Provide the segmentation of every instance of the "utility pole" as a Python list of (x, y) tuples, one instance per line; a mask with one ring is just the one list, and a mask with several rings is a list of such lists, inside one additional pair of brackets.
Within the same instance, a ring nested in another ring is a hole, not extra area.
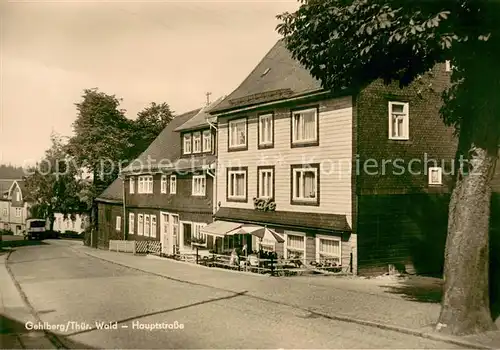
[(210, 95), (212, 94), (211, 92), (207, 92), (206, 95), (207, 100), (206, 103), (207, 107), (210, 103)]

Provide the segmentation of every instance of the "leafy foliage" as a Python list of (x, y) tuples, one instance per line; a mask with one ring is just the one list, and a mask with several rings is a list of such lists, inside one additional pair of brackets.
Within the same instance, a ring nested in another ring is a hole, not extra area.
[(23, 177), (24, 173), (24, 171), (22, 167), (18, 167), (8, 164), (0, 164), (0, 179), (19, 179)]
[(34, 202), (30, 209), (31, 218), (39, 218), (48, 219), (53, 223), (55, 213), (60, 212), (66, 217), (75, 218), (75, 214), (86, 212), (88, 210), (88, 206), (82, 198), (82, 193), (87, 186), (86, 182), (82, 179), (78, 167), (72, 162), (70, 157), (65, 152), (65, 145), (59, 135), (51, 134), (52, 146), (47, 150), (44, 159), (29, 170), (29, 174), (24, 178), (28, 193)]
[(443, 301), (437, 329), (458, 335), (495, 329), (489, 310), (488, 285), (488, 224), (490, 211), (491, 181), (497, 160), (500, 141), (500, 70), (497, 62), (500, 55), (500, 26), (496, 23), (500, 16), (500, 2), (487, 0), (312, 0), (304, 1), (297, 12), (278, 15), (281, 22), (277, 29), (284, 37), (286, 45), (293, 54), (327, 90), (340, 91), (348, 87), (353, 93), (380, 78), (386, 83), (397, 81), (401, 87), (408, 85), (439, 63), (449, 59), (453, 67), (450, 87), (444, 91), (441, 114), (445, 123), (454, 127), (459, 141), (457, 155), (469, 160), (475, 176), (458, 173), (450, 202), (444, 272), (445, 280)]
[(174, 117), (173, 113), (170, 109), (170, 106), (166, 103), (162, 103), (158, 104), (152, 101), (149, 106), (146, 107), (138, 113), (137, 119), (135, 119), (132, 125), (132, 146), (129, 152), (129, 159), (134, 159), (147, 149), (147, 148), (168, 124)]
[[(281, 22), (276, 29), (284, 36), (287, 46), (292, 53), (314, 76), (320, 80), (325, 88), (337, 91), (347, 87), (358, 89), (381, 77), (387, 83), (394, 80), (405, 86), (440, 62), (449, 59), (455, 68), (452, 76), (453, 86), (444, 96), (446, 104), (442, 112), (445, 122), (459, 130), (462, 123), (471, 124), (470, 120), (462, 120), (476, 114), (478, 109), (487, 104), (498, 112), (500, 106), (497, 98), (491, 98), (491, 87), (499, 88), (499, 69), (492, 69), (486, 62), (494, 63), (500, 52), (500, 29), (495, 22), (500, 16), (500, 3), (493, 1), (467, 0), (454, 1), (442, 0), (425, 1), (411, 0), (322, 0), (305, 1), (297, 12), (278, 15)], [(500, 128), (500, 120), (495, 127)]]

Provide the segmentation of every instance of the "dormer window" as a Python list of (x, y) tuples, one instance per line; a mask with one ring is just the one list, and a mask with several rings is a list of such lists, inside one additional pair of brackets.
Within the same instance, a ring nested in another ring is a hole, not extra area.
[(191, 134), (185, 134), (183, 137), (183, 154), (190, 154), (192, 151), (192, 145)]
[(193, 153), (201, 153), (202, 149), (201, 132), (194, 132), (192, 138), (193, 136)]
[(203, 131), (203, 152), (211, 152), (212, 150), (212, 139), (211, 132), (210, 130), (207, 130)]
[(19, 201), (17, 202), (21, 201), (21, 194), (19, 190), (16, 192), (16, 201)]

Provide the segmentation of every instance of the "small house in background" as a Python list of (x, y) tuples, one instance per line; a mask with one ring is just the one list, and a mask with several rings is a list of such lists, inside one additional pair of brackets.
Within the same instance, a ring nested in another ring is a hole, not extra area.
[(59, 213), (55, 213), (55, 217), (53, 230), (63, 233), (70, 232), (78, 233), (82, 233), (89, 225), (89, 220), (88, 215), (82, 214), (76, 214), (73, 221), (69, 215), (65, 218), (63, 214)]
[(22, 179), (0, 179), (0, 230), (7, 230), (11, 231), (16, 235), (22, 235), (24, 230), (26, 229), (26, 222), (29, 213), (29, 209), (32, 205)]

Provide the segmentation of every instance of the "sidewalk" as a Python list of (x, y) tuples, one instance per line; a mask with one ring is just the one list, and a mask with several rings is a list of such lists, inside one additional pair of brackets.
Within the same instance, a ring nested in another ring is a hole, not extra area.
[(317, 315), (343, 321), (358, 323), (420, 336), (437, 340), (448, 341), (466, 347), (500, 348), (500, 330), (476, 336), (458, 337), (449, 337), (434, 332), (433, 327), (438, 318), (440, 309), (439, 303), (409, 301), (400, 294), (391, 291), (401, 286), (401, 282), (394, 279), (364, 279), (353, 277), (275, 277), (212, 268), (155, 257), (135, 256), (131, 254), (105, 251), (78, 245), (71, 246), (90, 256), (181, 282), (202, 285), (237, 293), (246, 291), (247, 296), (303, 309)]
[(9, 253), (0, 252), (0, 348), (7, 349), (21, 349), (25, 348), (40, 349), (54, 349), (56, 348), (45, 335), (45, 333), (40, 331), (30, 331), (25, 327), (26, 322), (37, 323), (37, 322), (28, 305), (25, 303), (7, 269), (6, 263)]

